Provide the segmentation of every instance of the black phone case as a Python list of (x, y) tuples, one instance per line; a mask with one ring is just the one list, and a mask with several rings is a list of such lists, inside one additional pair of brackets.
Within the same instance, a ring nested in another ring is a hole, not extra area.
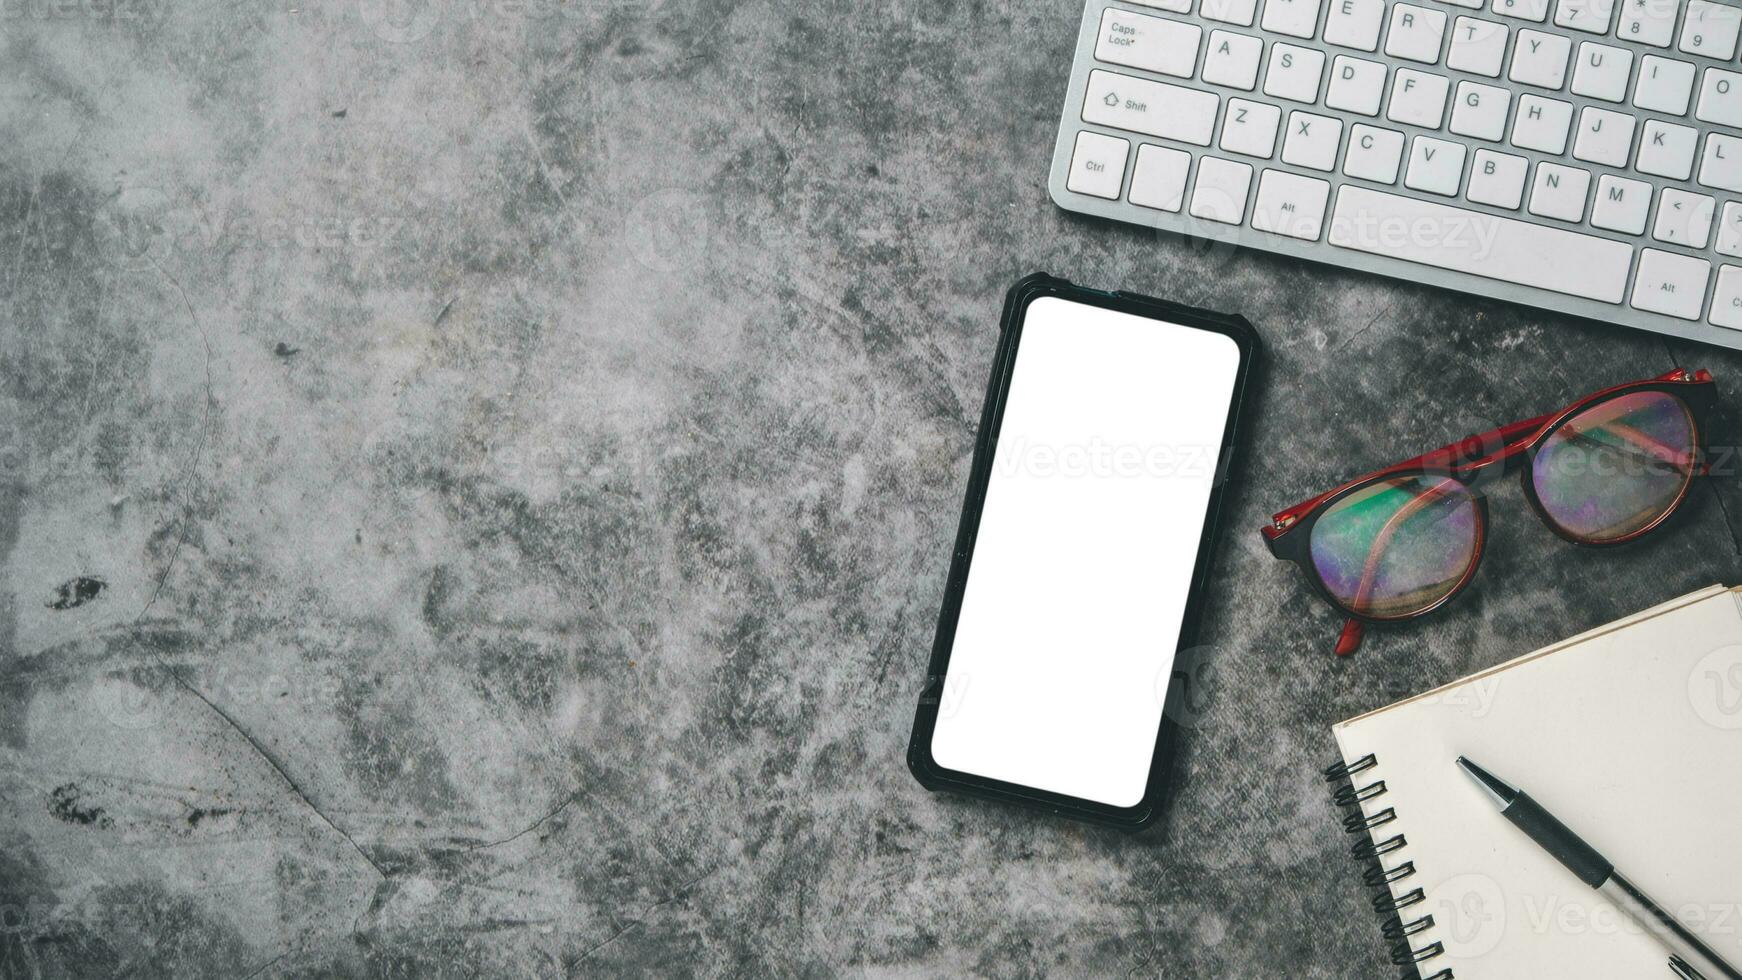
[[(1118, 807), (947, 769), (935, 763), (930, 748), (1005, 405), (1027, 308), (1035, 299), (1050, 296), (1224, 334), (1237, 343), (1241, 356), (1186, 604), (1177, 650), (1195, 646), (1219, 517), (1247, 395), (1247, 383), (1258, 346), (1257, 335), (1245, 319), (1128, 293), (1091, 290), (1040, 272), (1018, 281), (1006, 295), (1000, 337), (972, 459), (971, 471), (925, 685), (918, 704), (908, 750), (908, 766), (923, 787), (933, 791), (955, 791), (1044, 810), (1057, 814), (1132, 831), (1148, 826), (1159, 817), (1179, 728), (1170, 711), (1164, 710), (1143, 798), (1133, 807)], [(1177, 664), (1166, 696), (1172, 705), (1183, 679)]]

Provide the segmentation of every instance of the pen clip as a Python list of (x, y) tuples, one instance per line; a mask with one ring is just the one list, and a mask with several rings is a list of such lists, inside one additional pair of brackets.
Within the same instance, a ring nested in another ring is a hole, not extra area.
[(1672, 954), (1669, 959), (1669, 968), (1682, 980), (1706, 980), (1703, 976), (1678, 955)]

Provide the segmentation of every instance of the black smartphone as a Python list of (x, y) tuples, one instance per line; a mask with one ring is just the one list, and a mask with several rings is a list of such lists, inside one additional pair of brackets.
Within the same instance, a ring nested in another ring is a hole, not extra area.
[(1179, 652), (1194, 644), (1217, 521), (1258, 339), (1245, 320), (1131, 294), (1086, 289), (1047, 275), (1022, 279), (1009, 293), (930, 662), (910, 741), (908, 765), (927, 789), (960, 791), (1131, 829), (1143, 828), (1159, 815), (1175, 727), (1166, 710)]

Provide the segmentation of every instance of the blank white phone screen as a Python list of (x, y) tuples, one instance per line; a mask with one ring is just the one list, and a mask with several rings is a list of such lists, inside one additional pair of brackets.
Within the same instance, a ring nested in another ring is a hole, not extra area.
[(1144, 795), (1240, 361), (1239, 347), (1226, 335), (1045, 296), (1030, 303), (1022, 330), (931, 744), (933, 760), (945, 768), (1121, 807), (1137, 805)]

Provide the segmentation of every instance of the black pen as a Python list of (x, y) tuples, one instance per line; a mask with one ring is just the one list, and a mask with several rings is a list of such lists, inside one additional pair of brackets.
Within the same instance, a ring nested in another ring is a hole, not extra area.
[(1670, 951), (1669, 967), (1684, 980), (1742, 980), (1741, 974), (1623, 875), (1604, 857), (1527, 794), (1511, 786), (1461, 755), (1456, 763), (1494, 798), (1504, 816), (1581, 880), (1634, 919)]

